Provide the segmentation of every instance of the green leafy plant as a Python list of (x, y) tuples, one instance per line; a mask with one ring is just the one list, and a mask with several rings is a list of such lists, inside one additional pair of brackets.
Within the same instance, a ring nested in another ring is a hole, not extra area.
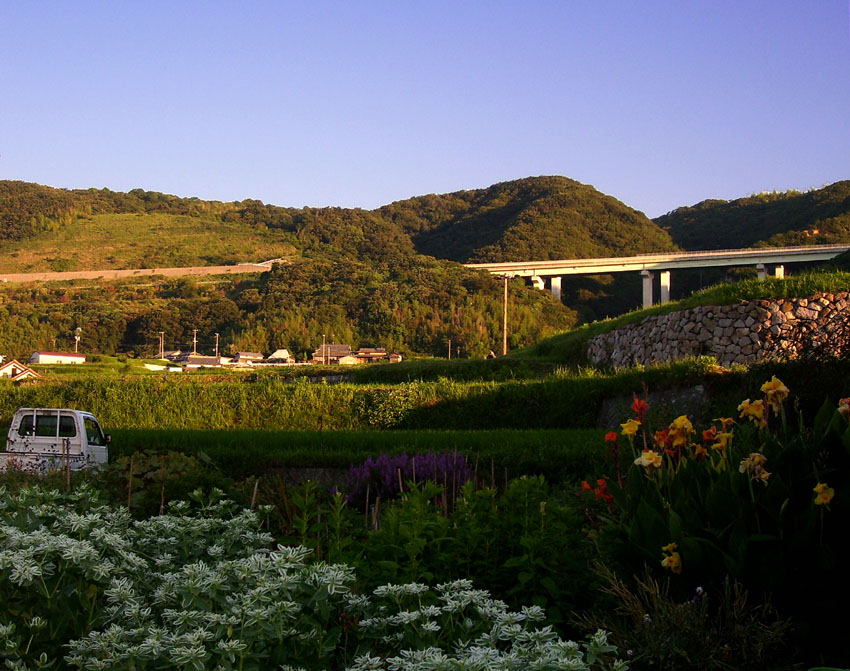
[(838, 626), (830, 616), (810, 607), (812, 594), (850, 595), (850, 584), (841, 566), (842, 535), (850, 510), (846, 494), (850, 472), (850, 429), (845, 418), (850, 400), (842, 400), (843, 415), (832, 403), (825, 404), (809, 429), (800, 417), (787, 417), (784, 401), (790, 391), (775, 377), (761, 386), (762, 397), (740, 403), (738, 419), (721, 418), (699, 434), (685, 415), (666, 427), (654, 432), (645, 424), (647, 405), (635, 398), (635, 416), (621, 426), (633, 458), (622, 487), (610, 489), (616, 501), (615, 512), (597, 538), (606, 558), (625, 575), (638, 574), (645, 564), (670, 576), (672, 593), (682, 599), (699, 585), (716, 592), (728, 576), (741, 582), (758, 600), (771, 599), (781, 613), (792, 616), (797, 636), (810, 647), (809, 654), (834, 654)]

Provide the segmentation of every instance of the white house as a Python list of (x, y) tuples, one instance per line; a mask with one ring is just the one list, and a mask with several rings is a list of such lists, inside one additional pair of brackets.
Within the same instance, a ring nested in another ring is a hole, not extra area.
[(34, 371), (14, 359), (4, 364), (0, 364), (0, 378), (11, 378), (12, 381), (18, 381), (30, 378), (36, 378), (41, 377)]
[(28, 360), (28, 364), (80, 364), (86, 361), (85, 355), (76, 353), (55, 352), (45, 351), (35, 351)]

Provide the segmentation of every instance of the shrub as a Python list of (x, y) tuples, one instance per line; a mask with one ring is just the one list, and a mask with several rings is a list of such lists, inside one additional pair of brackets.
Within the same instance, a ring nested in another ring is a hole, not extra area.
[(442, 584), (433, 589), (421, 584), (380, 586), (372, 594), (354, 595), (355, 573), (345, 565), (309, 560), (309, 549), (297, 547), (271, 549), (261, 516), (221, 498), (221, 492), (193, 493), (192, 502), (174, 503), (166, 514), (134, 522), (125, 511), (103, 506), (96, 494), (85, 488), (67, 495), (32, 487), (13, 495), (0, 488), (0, 592), (0, 631), (5, 639), (0, 655), (9, 668), (46, 668), (66, 662), (71, 668), (120, 670), (169, 669), (386, 669), (460, 668), (625, 669), (601, 631), (582, 644), (562, 640), (548, 627), (536, 628), (543, 611), (533, 607), (514, 612), (465, 580)]

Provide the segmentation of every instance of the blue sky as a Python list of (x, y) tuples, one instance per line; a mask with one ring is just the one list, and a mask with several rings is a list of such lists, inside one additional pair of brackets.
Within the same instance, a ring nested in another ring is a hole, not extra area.
[(416, 195), (471, 189), (525, 176), (559, 174), (587, 183), (652, 216), (708, 198), (734, 198), (765, 190), (807, 189), (850, 178), (850, 27), (848, 0), (627, 0), (361, 2), (216, 1), (27, 2), (0, 0), (0, 177), (70, 188), (146, 189), (223, 201), (253, 198), (284, 206), (374, 207)]

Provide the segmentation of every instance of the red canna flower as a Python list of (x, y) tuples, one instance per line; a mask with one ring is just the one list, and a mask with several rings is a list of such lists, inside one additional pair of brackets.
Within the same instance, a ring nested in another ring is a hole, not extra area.
[(643, 422), (645, 415), (649, 408), (648, 403), (644, 400), (638, 398), (636, 394), (633, 394), (633, 402), (631, 408), (635, 414), (638, 421)]

